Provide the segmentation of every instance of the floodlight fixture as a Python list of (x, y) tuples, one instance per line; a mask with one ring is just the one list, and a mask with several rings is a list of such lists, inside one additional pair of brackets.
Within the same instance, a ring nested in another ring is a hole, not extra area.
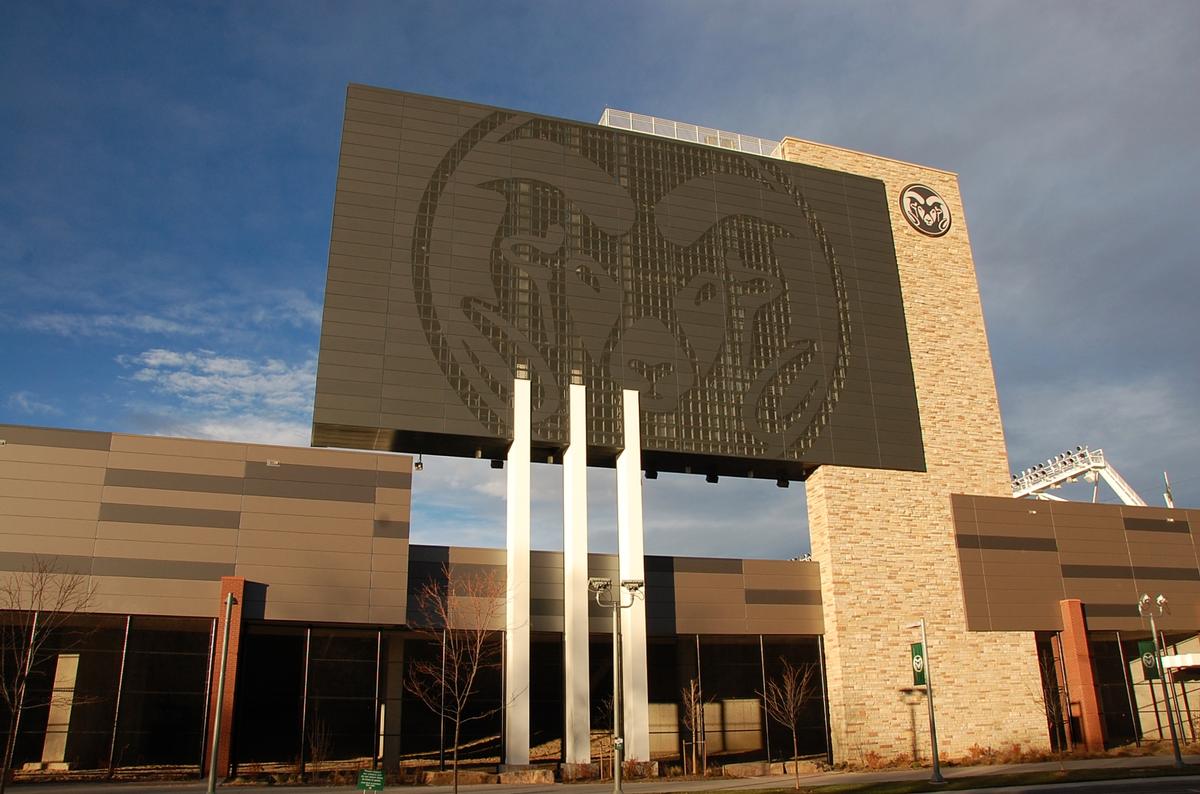
[(612, 579), (597, 577), (593, 577), (588, 579), (588, 587), (590, 591), (601, 593), (609, 591), (612, 586)]

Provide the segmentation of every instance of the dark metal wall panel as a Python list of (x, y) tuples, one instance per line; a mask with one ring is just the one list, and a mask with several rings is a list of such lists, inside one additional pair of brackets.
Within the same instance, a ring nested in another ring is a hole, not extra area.
[(575, 371), (589, 387), (589, 443), (598, 462), (607, 462), (621, 445), (620, 389), (641, 391), (643, 457), (647, 467), (735, 475), (803, 477), (819, 463), (923, 471), (924, 458), (900, 287), (884, 187), (876, 180), (715, 148), (507, 110), (352, 85), (347, 93), (314, 415), (314, 444), (462, 454), (501, 454), (511, 436), (511, 380), (522, 365), (533, 380), (534, 443), (547, 449), (564, 446), (566, 392)]
[(968, 628), (975, 630), (1061, 630), (1060, 599), (1081, 599), (1090, 629), (1135, 631), (1144, 628), (1135, 606), (1141, 593), (1165, 594), (1171, 602), (1171, 613), (1159, 621), (1166, 628), (1194, 629), (1200, 625), (1200, 566), (1197, 562), (1197, 544), (1191, 530), (1196, 524), (1195, 511), (1159, 508), (953, 495), (952, 504)]

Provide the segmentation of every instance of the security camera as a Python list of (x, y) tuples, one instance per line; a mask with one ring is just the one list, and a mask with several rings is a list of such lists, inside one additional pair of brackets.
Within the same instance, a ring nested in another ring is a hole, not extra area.
[(596, 592), (606, 592), (611, 588), (612, 584), (610, 579), (595, 577), (593, 578), (589, 578), (588, 583), (589, 590)]
[(622, 580), (621, 585), (631, 593), (635, 593), (644, 588), (645, 584), (644, 580)]

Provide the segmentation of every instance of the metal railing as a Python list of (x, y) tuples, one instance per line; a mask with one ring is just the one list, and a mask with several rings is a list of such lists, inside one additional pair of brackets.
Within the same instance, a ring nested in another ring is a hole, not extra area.
[(599, 121), (599, 125), (650, 134), (757, 155), (779, 158), (779, 141), (771, 140), (663, 118), (610, 108), (605, 108)]

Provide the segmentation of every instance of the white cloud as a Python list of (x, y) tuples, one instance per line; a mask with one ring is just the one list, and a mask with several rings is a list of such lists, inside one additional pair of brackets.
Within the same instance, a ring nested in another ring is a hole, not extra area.
[(7, 401), (8, 407), (30, 415), (58, 415), (62, 413), (61, 409), (50, 403), (43, 401), (30, 391), (19, 391), (10, 395)]
[[(235, 291), (223, 291), (200, 299), (169, 304), (154, 312), (133, 311), (121, 314), (101, 311), (60, 311), (34, 312), (23, 317), (19, 323), (26, 330), (66, 337), (102, 338), (126, 338), (138, 335), (185, 336), (204, 336), (208, 338), (229, 338), (248, 331), (285, 328), (314, 329), (321, 325), (322, 305), (299, 289), (266, 289), (251, 284)], [(136, 301), (113, 298), (99, 303), (106, 306), (118, 303), (136, 306)]]
[(156, 348), (134, 356), (121, 355), (116, 360), (124, 367), (134, 369), (131, 380), (149, 385), (155, 393), (176, 398), (190, 406), (201, 407), (218, 416), (266, 409), (292, 415), (308, 411), (315, 388), (315, 358), (294, 365), (278, 359), (253, 360), (220, 355), (208, 350), (185, 352)]
[(291, 421), (268, 416), (249, 414), (226, 416), (208, 416), (175, 420), (165, 419), (155, 430), (155, 435), (293, 446), (309, 446), (311, 426), (307, 421)]
[(192, 335), (201, 333), (201, 329), (156, 316), (145, 314), (88, 314), (56, 312), (29, 315), (22, 324), (28, 330), (54, 334), (66, 337), (106, 337), (119, 336), (130, 332), (148, 334), (173, 334)]

